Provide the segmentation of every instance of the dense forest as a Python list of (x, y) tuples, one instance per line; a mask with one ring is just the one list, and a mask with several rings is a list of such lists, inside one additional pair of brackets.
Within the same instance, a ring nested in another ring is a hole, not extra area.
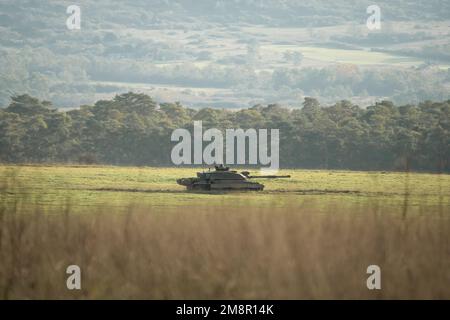
[(57, 110), (49, 101), (41, 101), (28, 95), (14, 96), (8, 106), (0, 109), (0, 161), (8, 163), (91, 163), (127, 165), (172, 166), (170, 156), (172, 147), (176, 144), (170, 138), (174, 128), (186, 128), (192, 131), (194, 120), (203, 120), (203, 128), (275, 128), (280, 130), (280, 167), (381, 170), (422, 170), (440, 172), (450, 172), (450, 100), (442, 102), (426, 102), (415, 105), (396, 106), (391, 101), (385, 101), (363, 108), (344, 100), (330, 106), (321, 106), (315, 98), (305, 98), (301, 108), (286, 108), (276, 104), (254, 106), (248, 109), (232, 110), (207, 108), (199, 109), (186, 108), (179, 103), (158, 103), (149, 96), (132, 92), (115, 96), (112, 100), (101, 100), (92, 105), (84, 105), (69, 111)]

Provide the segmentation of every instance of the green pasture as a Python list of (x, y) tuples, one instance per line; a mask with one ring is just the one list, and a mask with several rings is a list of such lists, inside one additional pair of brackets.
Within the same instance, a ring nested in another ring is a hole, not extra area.
[(193, 210), (197, 207), (206, 206), (237, 207), (309, 207), (312, 203), (316, 209), (325, 208), (329, 211), (330, 206), (337, 206), (351, 209), (356, 207), (361, 208), (368, 205), (384, 208), (400, 208), (406, 205), (410, 211), (415, 210), (424, 213), (431, 208), (440, 208), (440, 212), (450, 212), (450, 175), (427, 174), (422, 173), (336, 171), (322, 170), (281, 170), (280, 174), (290, 174), (292, 179), (260, 180), (267, 186), (263, 192), (243, 192), (199, 193), (187, 192), (185, 188), (176, 184), (176, 178), (194, 176), (200, 168), (162, 168), (140, 167), (88, 166), (0, 166), (0, 199), (4, 209), (14, 207), (20, 212), (29, 212), (36, 208), (51, 210), (61, 210), (68, 207), (78, 212), (86, 212), (106, 206), (126, 210), (130, 210), (130, 204), (147, 207), (153, 211), (180, 210)]

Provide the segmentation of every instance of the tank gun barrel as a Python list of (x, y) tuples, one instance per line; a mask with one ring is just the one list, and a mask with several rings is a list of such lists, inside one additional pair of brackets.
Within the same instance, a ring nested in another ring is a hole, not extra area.
[(263, 178), (268, 179), (286, 178), (291, 178), (291, 176), (289, 175), (264, 175), (260, 176), (247, 176), (248, 178), (253, 179)]

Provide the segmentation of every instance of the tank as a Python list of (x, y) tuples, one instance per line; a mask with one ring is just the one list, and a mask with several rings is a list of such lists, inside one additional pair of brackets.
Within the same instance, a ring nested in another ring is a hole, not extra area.
[(223, 165), (217, 165), (213, 171), (210, 170), (206, 172), (198, 172), (197, 177), (177, 179), (177, 183), (180, 185), (186, 186), (188, 190), (204, 190), (208, 191), (221, 190), (249, 190), (260, 191), (264, 189), (264, 185), (258, 182), (250, 181), (248, 180), (259, 178), (291, 178), (288, 175), (284, 176), (268, 175), (270, 176), (251, 176), (248, 171), (239, 172), (232, 170), (228, 167), (224, 167)]

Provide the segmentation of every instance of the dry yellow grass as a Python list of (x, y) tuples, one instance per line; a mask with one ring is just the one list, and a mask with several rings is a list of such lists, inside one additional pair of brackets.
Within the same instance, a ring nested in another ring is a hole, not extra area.
[[(425, 215), (403, 216), (402, 212), (379, 213), (376, 208), (361, 207), (359, 212), (341, 212), (338, 206), (330, 206), (327, 213), (317, 213), (306, 204), (302, 207), (282, 208), (226, 209), (203, 207), (196, 211), (167, 211), (163, 213), (152, 213), (149, 208), (130, 205), (126, 214), (113, 214), (106, 208), (91, 215), (71, 214), (69, 206), (63, 214), (20, 214), (5, 211), (0, 214), (0, 293), (2, 299), (140, 298), (159, 299), (239, 299), (397, 298), (450, 298), (450, 220), (437, 212), (429, 212)], [(69, 291), (66, 287), (66, 267), (72, 264), (80, 265), (82, 272), (82, 291)], [(366, 267), (372, 264), (380, 265), (382, 273), (382, 290), (369, 291), (366, 287)]]
[[(123, 168), (106, 167), (4, 167), (0, 185), (0, 299), (95, 299), (99, 298), (200, 299), (373, 299), (396, 298), (450, 299), (450, 210), (448, 196), (449, 176), (443, 175), (322, 171), (294, 171), (290, 182), (269, 181), (264, 193), (194, 194), (178, 190), (171, 180), (190, 173), (190, 169)], [(73, 264), (80, 265), (82, 273), (82, 291), (69, 291), (66, 286), (66, 267)], [(366, 286), (366, 267), (374, 264), (381, 266), (382, 290), (369, 291)], [(100, 188), (143, 189), (137, 192), (95, 191)]]

